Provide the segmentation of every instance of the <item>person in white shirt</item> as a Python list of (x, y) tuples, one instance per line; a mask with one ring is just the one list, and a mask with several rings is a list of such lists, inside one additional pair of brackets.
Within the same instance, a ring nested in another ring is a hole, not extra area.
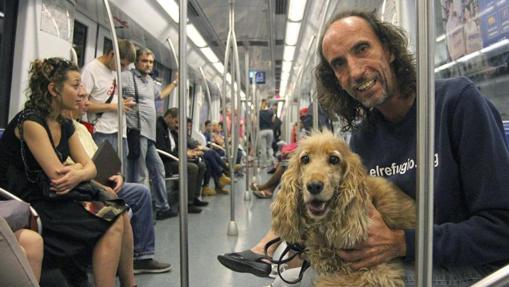
[[(99, 144), (105, 141), (109, 141), (114, 148), (117, 149), (118, 117), (117, 111), (118, 103), (118, 90), (115, 70), (116, 66), (114, 51), (112, 49), (103, 55), (89, 62), (83, 67), (81, 75), (81, 80), (90, 96), (90, 105), (88, 111), (88, 121), (94, 124), (95, 131), (93, 135), (95, 143)], [(130, 41), (121, 39), (118, 42), (121, 66), (124, 69), (134, 61), (136, 51), (134, 46)], [(127, 111), (134, 105), (134, 101), (128, 98), (124, 100), (124, 107)], [(123, 149), (126, 151), (126, 143), (125, 118), (124, 116), (123, 132)], [(126, 152), (124, 152), (124, 162), (127, 162), (126, 157)]]

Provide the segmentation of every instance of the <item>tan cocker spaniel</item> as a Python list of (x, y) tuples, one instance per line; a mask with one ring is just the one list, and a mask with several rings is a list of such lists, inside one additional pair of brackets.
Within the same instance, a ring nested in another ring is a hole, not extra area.
[(371, 201), (389, 227), (399, 229), (414, 228), (416, 219), (415, 205), (413, 200), (386, 179), (369, 176), (358, 155), (352, 152), (342, 140), (333, 136), (329, 131), (321, 133), (315, 133), (299, 142), (299, 147), (290, 160), (289, 167), (283, 176), (281, 188), (272, 206), (272, 226), (276, 234), (280, 235), (283, 240), (293, 243), (299, 243), (305, 246), (304, 258), (308, 259), (318, 275), (313, 286), (404, 286), (404, 270), (400, 260), (393, 260), (368, 269), (353, 270), (349, 264), (341, 259), (338, 254), (341, 249), (352, 249), (368, 238), (368, 203)]

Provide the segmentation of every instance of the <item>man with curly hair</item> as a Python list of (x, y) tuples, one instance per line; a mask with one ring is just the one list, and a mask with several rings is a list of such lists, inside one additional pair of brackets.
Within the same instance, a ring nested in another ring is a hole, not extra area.
[[(435, 131), (434, 168), (433, 286), (469, 286), (509, 261), (509, 249), (506, 243), (509, 239), (509, 194), (505, 191), (509, 183), (509, 153), (500, 115), (489, 100), (482, 96), (471, 81), (465, 78), (435, 81)], [(351, 149), (360, 155), (370, 175), (386, 177), (414, 199), (416, 192), (416, 76), (414, 57), (407, 49), (408, 40), (402, 30), (388, 23), (381, 22), (374, 14), (351, 11), (338, 14), (325, 27), (319, 47), (320, 62), (316, 70), (320, 105), (341, 121), (343, 131), (352, 131)], [(355, 269), (363, 269), (398, 258), (405, 260), (406, 286), (416, 285), (413, 270), (415, 250), (415, 230), (390, 230), (377, 210), (373, 208), (369, 212), (371, 220), (368, 240), (351, 250), (342, 250), (339, 255)], [(253, 249), (242, 252), (222, 255), (220, 259), (229, 268), (255, 274), (253, 267), (262, 269), (260, 258), (255, 256), (263, 244), (276, 236), (271, 230)], [(314, 276), (312, 270), (306, 274), (300, 286), (310, 286)], [(279, 281), (271, 286), (284, 286)]]
[[(505, 174), (509, 167), (509, 154), (500, 115), (489, 100), (482, 96), (471, 81), (465, 78), (435, 81), (435, 124), (434, 174), (433, 278), (436, 285), (439, 279), (449, 285), (468, 286), (482, 278), (491, 271), (509, 262), (509, 249), (505, 244), (509, 239), (509, 196), (505, 189), (509, 184), (509, 179)], [(321, 104), (341, 120), (345, 131), (352, 131), (351, 147), (362, 159), (370, 175), (386, 177), (414, 199), (416, 194), (416, 74), (413, 55), (407, 50), (407, 38), (402, 30), (388, 23), (382, 22), (371, 13), (347, 12), (338, 15), (330, 22), (321, 38), (319, 50), (320, 60), (316, 73)], [(400, 257), (407, 262), (407, 285), (413, 285), (413, 264), (415, 252), (415, 230), (390, 230), (377, 211), (372, 209), (369, 237), (364, 243), (352, 250), (344, 250), (339, 255), (357, 269), (365, 268)]]

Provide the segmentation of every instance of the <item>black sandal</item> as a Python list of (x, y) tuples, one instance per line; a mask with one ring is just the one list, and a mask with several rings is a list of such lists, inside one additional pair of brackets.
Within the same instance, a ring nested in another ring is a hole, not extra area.
[(221, 264), (230, 269), (237, 272), (246, 273), (250, 273), (259, 277), (268, 277), (271, 272), (272, 268), (270, 261), (270, 257), (252, 252), (251, 250), (245, 250), (245, 251), (223, 254), (225, 255), (218, 255), (217, 259), (218, 259)]

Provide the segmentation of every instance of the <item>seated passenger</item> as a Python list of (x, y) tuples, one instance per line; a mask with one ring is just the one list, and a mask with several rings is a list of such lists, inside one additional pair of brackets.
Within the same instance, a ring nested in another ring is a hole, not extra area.
[[(114, 286), (117, 272), (122, 286), (134, 286), (132, 234), (129, 219), (125, 213), (115, 215), (111, 221), (92, 215), (86, 210), (81, 202), (63, 199), (55, 200), (43, 195), (42, 187), (51, 185), (49, 192), (54, 192), (56, 196), (64, 196), (81, 182), (94, 178), (96, 174), (95, 166), (83, 149), (71, 121), (65, 119), (60, 115), (64, 109), (76, 109), (79, 102), (78, 92), (80, 84), (80, 75), (78, 67), (66, 60), (57, 58), (32, 61), (29, 72), (28, 99), (23, 110), (10, 121), (0, 141), (0, 185), (31, 204), (38, 212), (44, 227), (44, 265), (60, 268), (71, 284), (77, 285), (86, 280), (86, 270), (92, 265), (95, 287)], [(63, 162), (69, 155), (77, 164), (65, 167)]]
[[(178, 138), (179, 134), (178, 130), (179, 120), (179, 113), (177, 108), (171, 108), (165, 112), (164, 117), (157, 118), (156, 143), (157, 148), (178, 157)], [(187, 168), (188, 176), (188, 213), (199, 213), (203, 210), (200, 207), (208, 205), (208, 202), (199, 199), (200, 193), (201, 183), (203, 179), (205, 171), (205, 164), (201, 165), (197, 162), (193, 162), (193, 160), (201, 155), (201, 152), (189, 150), (187, 150), (188, 164)], [(178, 162), (163, 156), (161, 158), (163, 161), (165, 169), (167, 175), (178, 173)]]
[[(111, 176), (110, 180), (114, 185), (113, 189), (108, 186), (102, 186), (106, 189), (116, 194), (120, 198), (124, 199), (130, 207), (132, 211), (131, 223), (133, 230), (134, 252), (134, 274), (149, 273), (160, 273), (169, 272), (172, 268), (171, 264), (159, 262), (153, 259), (155, 250), (155, 234), (153, 225), (152, 208), (152, 200), (150, 192), (143, 184), (131, 183), (124, 182), (121, 174)], [(79, 91), (79, 96), (81, 99), (78, 110), (69, 110), (64, 112), (64, 116), (72, 120), (77, 134), (88, 156), (92, 157), (98, 148), (91, 135), (83, 124), (79, 123), (76, 119), (80, 117), (87, 112), (89, 100), (89, 96), (82, 84)], [(179, 213), (175, 210), (171, 216), (175, 216)]]
[[(219, 155), (216, 150), (200, 145), (199, 142), (191, 137), (192, 129), (192, 119), (188, 118), (187, 120), (188, 138), (188, 148), (192, 151), (197, 153), (201, 153), (201, 157), (204, 161), (206, 166), (205, 176), (204, 174), (202, 193), (204, 195), (214, 195), (218, 192), (219, 193), (227, 194), (228, 190), (223, 189), (224, 186), (231, 183), (231, 179), (224, 174), (228, 170), (227, 166)], [(208, 185), (212, 176), (215, 186), (215, 190), (210, 189)]]

